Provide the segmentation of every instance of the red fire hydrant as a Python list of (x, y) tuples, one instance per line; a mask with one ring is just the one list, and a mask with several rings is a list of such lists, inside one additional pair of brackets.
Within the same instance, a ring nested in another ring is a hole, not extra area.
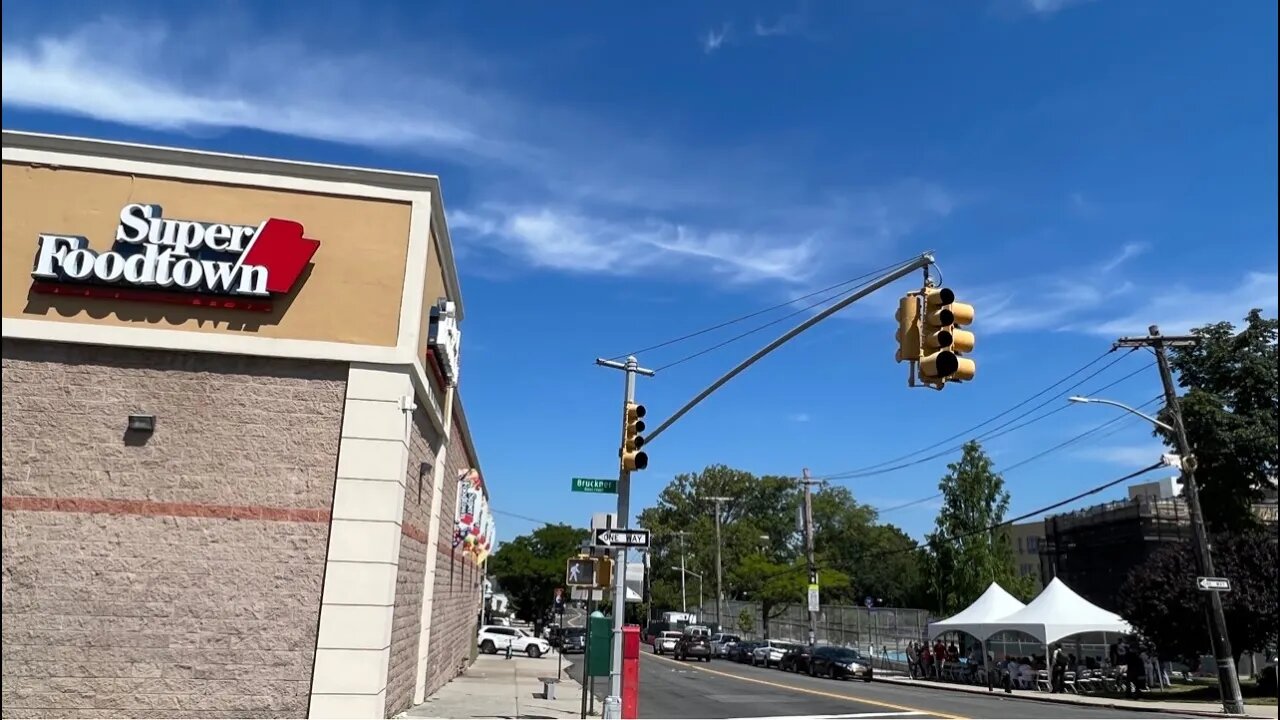
[(625, 720), (635, 720), (638, 716), (638, 685), (640, 654), (640, 627), (636, 625), (625, 625), (623, 629), (622, 656), (622, 698), (621, 717)]

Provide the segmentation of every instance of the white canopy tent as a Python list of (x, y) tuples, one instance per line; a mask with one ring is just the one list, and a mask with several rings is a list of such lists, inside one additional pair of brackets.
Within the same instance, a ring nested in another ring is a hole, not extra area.
[(1089, 632), (1112, 633), (1132, 633), (1130, 625), (1119, 616), (1090, 603), (1072, 590), (1058, 578), (1054, 578), (1030, 604), (992, 623), (987, 637), (997, 632), (1014, 631), (1025, 633), (1048, 645), (1068, 636)]
[(968, 607), (950, 618), (929, 624), (929, 638), (932, 639), (944, 633), (955, 631), (967, 633), (983, 641), (1004, 628), (998, 621), (1027, 607), (997, 584), (993, 582), (983, 594)]

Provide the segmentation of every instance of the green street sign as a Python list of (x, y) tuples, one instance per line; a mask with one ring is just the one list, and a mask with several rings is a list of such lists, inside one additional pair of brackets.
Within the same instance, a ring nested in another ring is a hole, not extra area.
[(617, 480), (609, 479), (572, 478), (572, 491), (577, 492), (617, 494)]

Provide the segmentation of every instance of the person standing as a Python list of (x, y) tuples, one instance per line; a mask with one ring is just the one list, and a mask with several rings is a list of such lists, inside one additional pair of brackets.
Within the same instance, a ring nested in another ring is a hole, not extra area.
[(1051, 671), (1051, 693), (1059, 693), (1064, 691), (1065, 687), (1065, 675), (1068, 663), (1068, 659), (1066, 654), (1063, 650), (1060, 643), (1054, 645), (1050, 659)]

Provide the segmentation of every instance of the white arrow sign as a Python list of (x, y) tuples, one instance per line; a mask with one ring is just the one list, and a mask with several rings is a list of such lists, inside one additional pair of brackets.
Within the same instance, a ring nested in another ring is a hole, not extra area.
[(602, 529), (595, 529), (595, 545), (606, 547), (648, 547), (650, 543), (648, 530), (614, 529)]
[(1210, 591), (1231, 592), (1231, 585), (1229, 579), (1225, 578), (1209, 577), (1197, 577), (1197, 586), (1202, 591)]

